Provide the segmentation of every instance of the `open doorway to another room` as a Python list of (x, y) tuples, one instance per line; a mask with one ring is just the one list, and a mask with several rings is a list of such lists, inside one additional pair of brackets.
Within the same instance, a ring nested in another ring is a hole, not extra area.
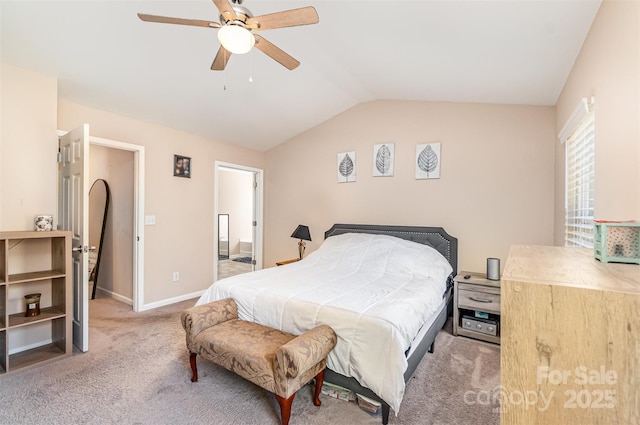
[(216, 218), (215, 271), (217, 280), (235, 275), (249, 272), (261, 268), (261, 195), (262, 191), (261, 178), (262, 170), (230, 164), (216, 163)]
[[(90, 299), (95, 292), (95, 298), (106, 297), (112, 298), (133, 306), (134, 290), (134, 254), (133, 249), (135, 209), (134, 204), (134, 152), (90, 143), (89, 168), (89, 183), (92, 187), (92, 192), (101, 188), (100, 183), (108, 185), (110, 196), (102, 240), (97, 278), (93, 283), (90, 276), (89, 289)], [(104, 202), (94, 202), (94, 197), (90, 192), (89, 213), (89, 235), (90, 245), (96, 247), (95, 255), (90, 255), (90, 272), (92, 268), (92, 257), (97, 258), (100, 241), (102, 218), (104, 211)]]

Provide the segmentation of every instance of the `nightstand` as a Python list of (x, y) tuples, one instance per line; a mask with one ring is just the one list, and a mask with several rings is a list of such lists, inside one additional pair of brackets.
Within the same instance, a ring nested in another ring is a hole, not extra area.
[[(501, 312), (500, 303), (500, 281), (488, 280), (484, 274), (471, 272), (460, 272), (454, 279), (454, 309), (453, 334), (465, 336), (493, 343), (500, 344), (500, 316)], [(463, 278), (468, 275), (468, 279)]]
[(280, 266), (296, 262), (300, 260), (299, 258), (295, 258), (293, 259), (292, 259), (276, 262), (276, 265), (279, 266)]

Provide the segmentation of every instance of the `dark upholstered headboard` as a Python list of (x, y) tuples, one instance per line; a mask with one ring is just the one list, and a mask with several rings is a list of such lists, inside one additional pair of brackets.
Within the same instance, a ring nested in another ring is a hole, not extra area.
[(453, 269), (453, 276), (457, 275), (458, 242), (456, 238), (448, 234), (443, 228), (439, 227), (403, 226), (379, 225), (340, 224), (334, 224), (330, 229), (325, 232), (325, 239), (332, 236), (347, 233), (360, 233), (381, 234), (388, 235), (430, 246), (440, 252), (450, 263)]

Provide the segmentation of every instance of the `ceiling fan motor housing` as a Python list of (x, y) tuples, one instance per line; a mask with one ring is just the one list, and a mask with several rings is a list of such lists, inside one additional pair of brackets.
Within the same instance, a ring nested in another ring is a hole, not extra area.
[(220, 16), (220, 20), (223, 25), (229, 25), (233, 24), (240, 25), (245, 27), (248, 19), (253, 17), (253, 14), (245, 7), (239, 5), (234, 2), (232, 7), (236, 14), (236, 19), (229, 19), (222, 14)]

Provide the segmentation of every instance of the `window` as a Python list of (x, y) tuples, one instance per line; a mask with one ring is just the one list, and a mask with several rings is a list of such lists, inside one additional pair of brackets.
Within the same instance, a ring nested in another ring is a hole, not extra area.
[(595, 142), (593, 100), (589, 101), (585, 99), (584, 104), (576, 112), (565, 126), (570, 125), (573, 129), (565, 132), (570, 134), (565, 140), (566, 158), (565, 221), (565, 247), (593, 247), (594, 190), (594, 152)]

